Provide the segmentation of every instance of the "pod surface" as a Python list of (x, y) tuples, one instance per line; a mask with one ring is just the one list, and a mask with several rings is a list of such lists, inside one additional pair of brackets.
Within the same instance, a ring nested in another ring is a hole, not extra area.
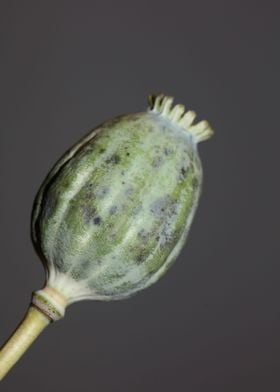
[(71, 149), (54, 167), (43, 184), (35, 200), (32, 221), (32, 232), (34, 244), (44, 259), (47, 266), (49, 284), (62, 292), (67, 298), (69, 303), (85, 298), (108, 300), (126, 298), (157, 281), (166, 272), (178, 255), (185, 242), (198, 202), (201, 191), (202, 179), (202, 169), (197, 150), (197, 139), (194, 133), (188, 131), (179, 122), (174, 120), (175, 107), (171, 117), (169, 110), (165, 116), (163, 103), (157, 109), (155, 101), (151, 111), (118, 117), (104, 123)]

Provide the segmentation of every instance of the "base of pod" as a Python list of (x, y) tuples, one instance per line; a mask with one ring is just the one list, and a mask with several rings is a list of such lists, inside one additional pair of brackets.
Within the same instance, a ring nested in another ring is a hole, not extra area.
[(39, 310), (52, 321), (56, 321), (64, 317), (65, 311), (66, 305), (67, 307), (67, 302), (65, 298), (56, 290), (50, 286), (46, 285), (44, 288), (33, 293), (32, 300), (32, 305), (36, 307)]

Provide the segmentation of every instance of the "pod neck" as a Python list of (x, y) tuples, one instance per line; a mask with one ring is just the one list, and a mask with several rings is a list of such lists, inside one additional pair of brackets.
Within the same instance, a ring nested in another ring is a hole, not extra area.
[(55, 289), (47, 284), (43, 289), (34, 292), (32, 298), (31, 302), (33, 306), (34, 306), (39, 310), (52, 321), (56, 321), (64, 317), (65, 311), (67, 305), (67, 301), (65, 297)]

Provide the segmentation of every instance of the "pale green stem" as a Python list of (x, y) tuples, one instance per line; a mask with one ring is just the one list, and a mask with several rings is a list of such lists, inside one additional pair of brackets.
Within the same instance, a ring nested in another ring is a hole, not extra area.
[(50, 319), (34, 306), (30, 306), (24, 318), (15, 331), (9, 339), (0, 350), (0, 381), (4, 377), (20, 358), (49, 323), (50, 323)]

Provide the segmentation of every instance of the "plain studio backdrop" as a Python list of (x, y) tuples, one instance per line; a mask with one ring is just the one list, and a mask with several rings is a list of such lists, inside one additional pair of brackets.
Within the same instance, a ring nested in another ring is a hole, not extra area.
[(204, 169), (204, 185), (200, 203), (186, 246), (171, 270), (157, 284), (128, 300), (110, 303), (87, 301), (69, 306), (64, 319), (52, 325), (44, 332), (1, 384), (1, 392), (24, 390), (29, 391), (165, 391), (218, 392), (279, 391), (280, 325), (279, 302), (279, 121), (279, 3), (275, 1), (105, 1), (2, 1), (0, 5), (0, 134), (1, 184), (0, 341), (4, 342), (24, 315), (30, 300), (31, 292), (42, 287), (44, 280), (44, 270), (30, 242), (30, 214), (34, 197), (47, 172), (64, 151), (96, 125), (119, 114), (146, 110), (149, 92), (164, 92), (198, 113), (199, 119), (207, 119), (216, 132), (212, 139), (198, 146)]

